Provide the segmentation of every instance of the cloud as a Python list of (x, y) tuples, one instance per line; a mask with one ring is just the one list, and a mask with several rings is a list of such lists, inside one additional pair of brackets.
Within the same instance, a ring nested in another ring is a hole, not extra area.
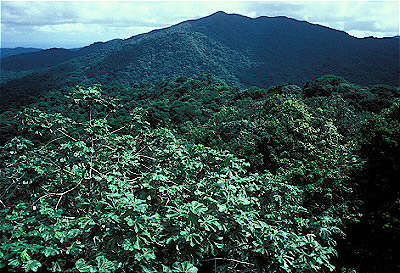
[(344, 22), (344, 24), (343, 28), (347, 30), (348, 31), (355, 31), (353, 30), (363, 31), (378, 32), (382, 30), (378, 27), (377, 28), (376, 22), (370, 21), (346, 21), (348, 22)]
[(33, 26), (42, 25), (49, 25), (76, 22), (79, 18), (77, 10), (72, 6), (72, 2), (21, 2), (23, 1), (15, 2), (5, 2), (1, 2), (2, 24), (7, 25), (29, 25)]
[(185, 1), (169, 2), (146, 1), (138, 2), (127, 1), (123, 2), (105, 1), (98, 2), (92, 1), (24, 1), (1, 1), (1, 34), (3, 47), (27, 46), (52, 47), (77, 47), (84, 46), (97, 41), (105, 41), (117, 38), (125, 38), (154, 29), (166, 27), (190, 19), (195, 19), (206, 16), (220, 10), (230, 13), (242, 14), (250, 17), (269, 16), (284, 16), (307, 21), (346, 31), (352, 35), (362, 36), (366, 33), (377, 37), (398, 35), (399, 4), (395, 2), (357, 2), (351, 1), (337, 2), (263, 1), (254, 2), (250, 1), (201, 1), (189, 2)]
[(263, 2), (249, 2), (246, 6), (248, 12), (252, 12), (258, 15), (276, 16), (281, 15), (300, 20), (304, 20), (348, 32), (352, 31), (353, 35), (357, 35), (357, 37), (366, 31), (370, 34), (375, 34), (376, 37), (390, 36), (394, 33), (399, 33), (399, 3), (394, 1), (375, 1), (371, 2), (363, 1), (333, 1), (297, 2)]
[(302, 12), (305, 7), (301, 3), (295, 2), (245, 2), (245, 12), (254, 14), (255, 17), (262, 16), (267, 16), (271, 17), (278, 16), (291, 16), (289, 15), (295, 16)]

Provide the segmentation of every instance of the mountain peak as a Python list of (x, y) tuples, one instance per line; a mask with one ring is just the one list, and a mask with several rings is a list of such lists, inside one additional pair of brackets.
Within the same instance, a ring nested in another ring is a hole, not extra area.
[(214, 13), (209, 16), (222, 15), (229, 15), (223, 11), (218, 11)]
[(187, 22), (207, 22), (216, 25), (221, 25), (230, 24), (233, 22), (240, 22), (244, 20), (253, 20), (252, 18), (239, 14), (231, 13), (227, 13), (223, 11), (218, 11), (210, 15), (194, 20), (190, 20)]
[[(184, 21), (176, 25), (142, 34), (123, 40), (95, 43), (89, 46), (74, 50), (52, 49), (5, 58), (1, 50), (1, 71), (12, 71), (2, 74), (2, 89), (0, 93), (0, 106), (13, 95), (17, 103), (24, 96), (28, 98), (31, 94), (37, 94), (39, 90), (47, 90), (42, 87), (55, 88), (53, 82), (60, 82), (59, 78), (68, 79), (68, 84), (91, 83), (107, 84), (111, 81), (117, 83), (129, 84), (140, 80), (148, 82), (177, 75), (189, 76), (212, 73), (231, 84), (246, 86), (256, 86), (265, 88), (282, 83), (302, 84), (311, 78), (316, 78), (326, 74), (337, 74), (345, 77), (349, 80), (361, 84), (378, 84), (398, 85), (399, 66), (398, 39), (356, 39), (346, 33), (326, 27), (281, 16), (277, 17), (268, 17), (264, 16), (253, 18), (243, 15), (218, 11), (206, 17)], [(32, 70), (41, 71), (33, 77), (19, 78)], [(22, 95), (14, 96), (17, 88)], [(50, 73), (55, 80), (50, 82)], [(376, 67), (380, 67), (380, 72), (376, 73)]]
[(230, 15), (223, 11), (218, 11), (216, 12), (211, 14), (207, 16), (199, 18), (201, 21), (201, 19), (216, 18), (222, 18)]

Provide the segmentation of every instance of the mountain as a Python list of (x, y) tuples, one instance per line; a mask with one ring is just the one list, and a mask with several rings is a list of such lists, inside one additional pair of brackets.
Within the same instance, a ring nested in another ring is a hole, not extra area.
[(11, 56), (7, 57), (2, 60), (2, 69), (7, 70), (18, 72), (22, 71), (31, 70), (53, 66), (60, 63), (68, 60), (74, 57), (75, 53), (67, 49), (55, 48), (51, 49), (43, 50), (30, 53), (25, 53)]
[(15, 48), (0, 48), (0, 59), (3, 58), (10, 56), (19, 54), (24, 53), (29, 53), (39, 51), (43, 49), (37, 48), (31, 48), (17, 47)]
[(86, 55), (91, 53), (100, 51), (102, 49), (106, 48), (119, 39), (117, 39), (105, 43), (99, 42), (93, 44), (82, 48), (75, 49), (53, 48), (50, 49), (33, 51), (29, 53), (17, 53), (3, 58), (1, 62), (2, 66), (2, 70), (9, 71), (20, 72), (30, 70), (36, 70), (53, 66), (57, 65), (66, 61)]
[(176, 76), (195, 76), (206, 73), (211, 73), (231, 84), (243, 87), (250, 86), (266, 87), (283, 83), (296, 84), (304, 84), (307, 80), (329, 74), (342, 76), (354, 82), (365, 85), (381, 83), (399, 86), (399, 44), (396, 38), (376, 38), (358, 39), (343, 32), (326, 27), (284, 17), (259, 17), (255, 19), (240, 15), (218, 12), (209, 16), (195, 20), (186, 21), (170, 27), (135, 36), (124, 40), (117, 39), (104, 43), (96, 43), (78, 50), (54, 49), (8, 57), (1, 60), (2, 80), (0, 99), (4, 104), (17, 104), (30, 97), (35, 97), (50, 90), (74, 86), (78, 84), (101, 84), (105, 85), (120, 84), (127, 86), (140, 82), (148, 82)]
[[(398, 40), (390, 39), (358, 39), (349, 35), (345, 32), (314, 24), (285, 17), (261, 17), (254, 19), (238, 15), (228, 15), (221, 12), (193, 22), (193, 30), (198, 31), (229, 46), (233, 49), (242, 52), (248, 52), (260, 64), (249, 69), (242, 79), (249, 85), (266, 86), (279, 83), (301, 83), (310, 78), (317, 77), (324, 74), (336, 74), (362, 84), (383, 83), (394, 85), (399, 85), (399, 45)], [(382, 71), (382, 66), (386, 66)], [(228, 20), (229, 16), (233, 17)]]

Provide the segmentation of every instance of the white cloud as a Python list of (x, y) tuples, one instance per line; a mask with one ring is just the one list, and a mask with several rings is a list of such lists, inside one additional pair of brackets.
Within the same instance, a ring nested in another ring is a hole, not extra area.
[[(391, 36), (395, 33), (399, 34), (399, 3), (396, 1), (327, 1), (303, 2), (297, 1), (283, 3), (259, 1), (257, 2), (249, 2), (248, 9), (257, 11), (258, 16), (264, 13), (264, 15), (273, 16), (283, 15), (300, 20), (305, 20), (314, 23), (345, 31), (352, 35), (357, 35), (358, 38), (364, 32), (377, 37)], [(368, 23), (372, 27), (368, 32), (364, 29)], [(354, 28), (356, 21), (361, 29)]]

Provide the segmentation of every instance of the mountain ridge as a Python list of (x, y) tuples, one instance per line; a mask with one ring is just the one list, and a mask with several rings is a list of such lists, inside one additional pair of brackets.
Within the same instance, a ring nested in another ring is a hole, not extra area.
[(27, 47), (15, 47), (13, 48), (0, 48), (0, 59), (10, 56), (25, 53), (29, 53), (39, 51), (44, 49), (39, 48)]
[[(100, 42), (75, 50), (50, 50), (21, 55), (17, 55), (2, 59), (2, 91), (0, 95), (1, 101), (19, 100), (63, 87), (79, 84), (122, 84), (128, 86), (137, 82), (149, 82), (175, 76), (196, 76), (203, 74), (212, 73), (231, 84), (244, 87), (256, 86), (265, 88), (279, 84), (303, 84), (308, 80), (317, 78), (327, 74), (334, 74), (363, 85), (380, 83), (399, 86), (399, 47), (397, 38), (379, 39), (358, 39), (344, 32), (315, 24), (286, 17), (268, 17), (264, 16), (253, 18), (237, 14), (228, 14), (224, 12), (217, 12), (206, 17), (184, 21), (175, 25), (141, 34), (123, 40), (117, 39), (105, 42)], [(55, 51), (67, 53), (64, 59), (59, 56), (50, 59), (50, 53)], [(41, 64), (31, 56), (45, 54), (45, 62)]]

